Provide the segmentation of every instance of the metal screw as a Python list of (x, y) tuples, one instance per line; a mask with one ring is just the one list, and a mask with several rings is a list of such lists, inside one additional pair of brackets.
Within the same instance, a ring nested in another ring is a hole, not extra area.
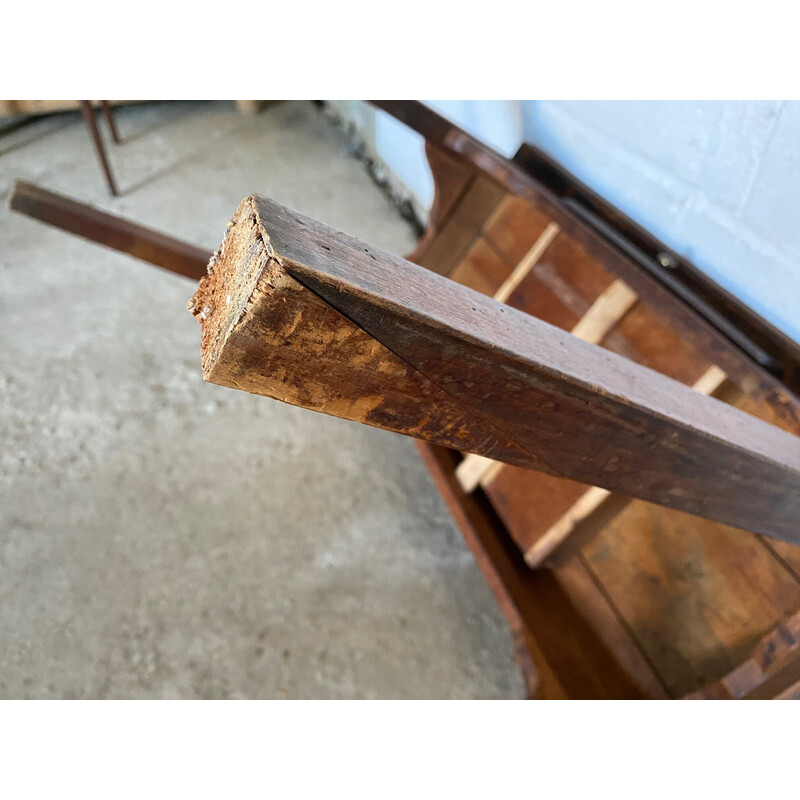
[(664, 268), (670, 270), (677, 268), (678, 264), (676, 259), (670, 254), (665, 252), (662, 252), (657, 255), (657, 259), (660, 265)]

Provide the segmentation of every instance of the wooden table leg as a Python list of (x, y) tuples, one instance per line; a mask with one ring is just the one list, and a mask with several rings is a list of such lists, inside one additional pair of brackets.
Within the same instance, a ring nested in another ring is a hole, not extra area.
[(119, 194), (107, 158), (104, 147), (96, 122), (93, 111), (88, 100), (81, 100), (79, 102), (82, 115), (91, 135), (95, 148), (111, 194), (116, 197)]
[(107, 99), (99, 101), (104, 115), (111, 132), (112, 138), (115, 144), (120, 144), (121, 142), (114, 120), (111, 107)]

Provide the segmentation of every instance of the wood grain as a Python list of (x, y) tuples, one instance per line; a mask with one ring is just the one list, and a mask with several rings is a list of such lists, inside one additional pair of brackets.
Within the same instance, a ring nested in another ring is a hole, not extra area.
[[(796, 519), (800, 508), (800, 440), (712, 399), (699, 397), (693, 390), (396, 257), (383, 252), (257, 195), (245, 200), (221, 248), (219, 259), (198, 293), (194, 307), (211, 309), (203, 320), (203, 366), (206, 379), (563, 477), (599, 486), (791, 541), (800, 540)], [(351, 352), (344, 330), (360, 345)], [(225, 295), (235, 298), (226, 309)]]
[(528, 569), (485, 497), (463, 493), (453, 475), (457, 455), (443, 448), (417, 441), (417, 445), (439, 488), (509, 623), (529, 696), (539, 699), (638, 698), (663, 696), (663, 690), (629, 645), (621, 658), (611, 648), (619, 644), (620, 631), (603, 602), (598, 603), (590, 622), (572, 600), (572, 592), (588, 578), (578, 570), (562, 575)]
[(582, 550), (587, 562), (647, 656), (674, 696), (680, 697), (734, 669), (749, 653), (764, 633), (800, 606), (800, 587), (788, 571), (773, 558), (753, 534), (637, 501), (631, 503)]
[(687, 696), (687, 699), (797, 699), (800, 680), (800, 613), (795, 613), (779, 624), (760, 641), (747, 659), (722, 679)]
[(197, 280), (206, 274), (206, 269), (211, 253), (205, 250), (146, 227), (99, 210), (89, 205), (53, 192), (27, 182), (18, 180), (14, 184), (9, 200), (9, 208), (28, 216), (108, 247), (193, 279)]
[[(530, 161), (522, 147), (520, 162), (507, 159), (419, 102), (411, 101), (370, 101), (425, 136), (428, 140), (494, 180), (500, 186), (541, 211), (584, 247), (591, 256), (628, 284), (642, 300), (665, 316), (680, 338), (691, 342), (709, 363), (716, 363), (747, 393), (770, 404), (791, 426), (796, 433), (800, 433), (800, 398), (771, 374), (760, 359), (759, 352), (770, 360), (753, 340), (738, 333), (737, 324), (744, 325), (749, 330), (767, 332), (767, 339), (779, 339), (784, 352), (791, 352), (787, 377), (793, 378), (795, 390), (800, 390), (798, 348), (726, 293), (683, 260), (679, 260), (682, 273), (692, 273), (692, 280), (687, 283), (661, 269), (647, 248), (652, 245), (668, 250), (651, 236), (628, 239), (617, 230), (613, 223), (623, 218), (626, 230), (638, 229), (615, 208), (608, 215), (609, 205), (591, 192), (575, 191), (577, 181), (571, 180), (571, 195), (560, 195), (567, 173), (560, 169), (559, 180), (548, 184), (525, 167)], [(705, 300), (710, 296), (725, 298), (724, 302), (711, 305)], [(732, 319), (725, 313), (735, 308)], [(552, 162), (547, 169), (553, 173)]]
[[(636, 302), (637, 296), (619, 279), (603, 291), (572, 330), (572, 334), (585, 341), (598, 345)], [(495, 294), (493, 298), (499, 302), (504, 302), (528, 274), (558, 233), (558, 226), (548, 226), (514, 271)], [(500, 472), (493, 466), (496, 462), (479, 455), (469, 454), (456, 470), (456, 475), (464, 491), (472, 491), (479, 485), (486, 485)]]

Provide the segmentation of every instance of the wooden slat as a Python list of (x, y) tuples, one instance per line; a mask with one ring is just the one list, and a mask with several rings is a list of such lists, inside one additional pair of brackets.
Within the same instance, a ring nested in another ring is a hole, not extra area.
[(306, 407), (631, 495), (792, 541), (800, 541), (800, 439), (588, 343), (256, 195), (242, 202), (209, 277), (202, 282), (193, 306), (203, 325), (203, 363), (205, 379)]
[(496, 302), (505, 303), (522, 281), (526, 277), (561, 229), (554, 222), (548, 226), (514, 270), (494, 295)]
[(101, 211), (88, 205), (20, 180), (14, 183), (9, 201), (9, 208), (87, 239), (196, 280), (205, 275), (210, 253), (202, 248), (193, 246), (167, 235)]
[(637, 300), (636, 294), (621, 280), (617, 280), (599, 296), (588, 312), (584, 316), (572, 331), (573, 336), (598, 345), (610, 330), (620, 321)]

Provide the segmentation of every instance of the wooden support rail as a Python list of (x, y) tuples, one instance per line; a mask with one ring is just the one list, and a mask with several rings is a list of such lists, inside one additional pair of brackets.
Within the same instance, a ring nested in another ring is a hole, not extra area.
[(82, 237), (191, 278), (198, 279), (205, 274), (209, 256), (206, 250), (186, 243), (172, 237), (99, 210), (91, 206), (17, 179), (12, 189), (8, 205), (11, 209)]
[(256, 194), (243, 201), (190, 306), (202, 325), (202, 363), (207, 380), (532, 469), (594, 485), (793, 542), (800, 542), (800, 439), (670, 379), (392, 255), (380, 251)]

